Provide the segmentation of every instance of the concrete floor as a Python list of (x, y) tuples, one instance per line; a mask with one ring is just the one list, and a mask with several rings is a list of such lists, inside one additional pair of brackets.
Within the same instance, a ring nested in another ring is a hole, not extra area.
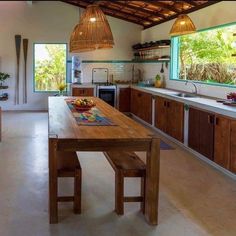
[[(137, 236), (145, 235), (174, 236), (217, 235), (221, 236), (236, 235), (236, 183), (231, 179), (178, 147), (174, 150), (161, 151), (160, 203), (159, 208), (159, 225), (155, 227), (149, 226), (145, 221), (143, 216), (139, 211), (139, 205), (135, 203), (126, 204), (125, 215), (120, 217), (113, 212), (114, 204), (114, 172), (101, 153), (79, 153), (83, 171), (82, 207), (83, 211), (82, 215), (73, 215), (72, 206), (70, 203), (59, 204), (60, 224), (54, 225), (48, 225), (48, 172), (47, 149), (47, 113), (26, 113), (5, 112), (3, 116), (3, 140), (0, 144), (0, 236), (15, 236), (74, 235), (133, 235)], [(139, 189), (139, 180), (131, 179), (126, 182), (126, 191), (130, 194), (136, 194)], [(71, 180), (60, 181), (60, 193), (72, 192), (72, 184)]]

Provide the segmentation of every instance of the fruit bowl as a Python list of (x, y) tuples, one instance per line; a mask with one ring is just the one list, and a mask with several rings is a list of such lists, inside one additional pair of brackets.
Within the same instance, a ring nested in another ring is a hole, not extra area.
[(79, 106), (74, 104), (76, 110), (81, 111), (87, 111), (91, 109), (91, 108), (95, 106), (96, 105), (90, 106)]
[(79, 98), (81, 99), (76, 99), (73, 103), (74, 106), (76, 110), (81, 111), (87, 111), (91, 109), (91, 108), (95, 106), (95, 102), (94, 104), (93, 100), (84, 98), (85, 99), (83, 99)]

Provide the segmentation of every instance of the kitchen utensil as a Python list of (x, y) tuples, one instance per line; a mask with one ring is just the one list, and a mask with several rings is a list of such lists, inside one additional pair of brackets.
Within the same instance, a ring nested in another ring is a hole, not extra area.
[(23, 103), (27, 103), (27, 60), (28, 44), (28, 39), (23, 39), (23, 45), (24, 61), (24, 73), (23, 88)]
[(160, 72), (160, 73), (164, 73), (163, 63), (162, 62), (162, 66)]
[(21, 35), (15, 35), (15, 45), (16, 49), (17, 65), (16, 75), (15, 92), (15, 104), (19, 104), (19, 71), (20, 57), (21, 41)]

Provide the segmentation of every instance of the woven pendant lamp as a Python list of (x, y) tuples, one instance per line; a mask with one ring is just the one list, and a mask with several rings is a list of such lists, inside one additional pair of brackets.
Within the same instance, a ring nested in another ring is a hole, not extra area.
[(184, 14), (182, 14), (178, 16), (172, 27), (170, 31), (170, 35), (172, 36), (176, 36), (181, 35), (188, 34), (196, 32), (196, 28), (194, 24), (188, 15)]
[(113, 36), (108, 22), (105, 15), (101, 10), (98, 5), (94, 4), (88, 6), (85, 11), (82, 15), (79, 23), (74, 29), (71, 35), (70, 40), (70, 52), (81, 52), (90, 51), (98, 49), (112, 48), (114, 44)]

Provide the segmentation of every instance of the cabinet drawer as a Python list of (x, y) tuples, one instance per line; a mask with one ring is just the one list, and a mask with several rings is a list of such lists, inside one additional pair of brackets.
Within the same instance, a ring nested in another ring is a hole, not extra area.
[(94, 96), (94, 88), (72, 88), (72, 96)]

